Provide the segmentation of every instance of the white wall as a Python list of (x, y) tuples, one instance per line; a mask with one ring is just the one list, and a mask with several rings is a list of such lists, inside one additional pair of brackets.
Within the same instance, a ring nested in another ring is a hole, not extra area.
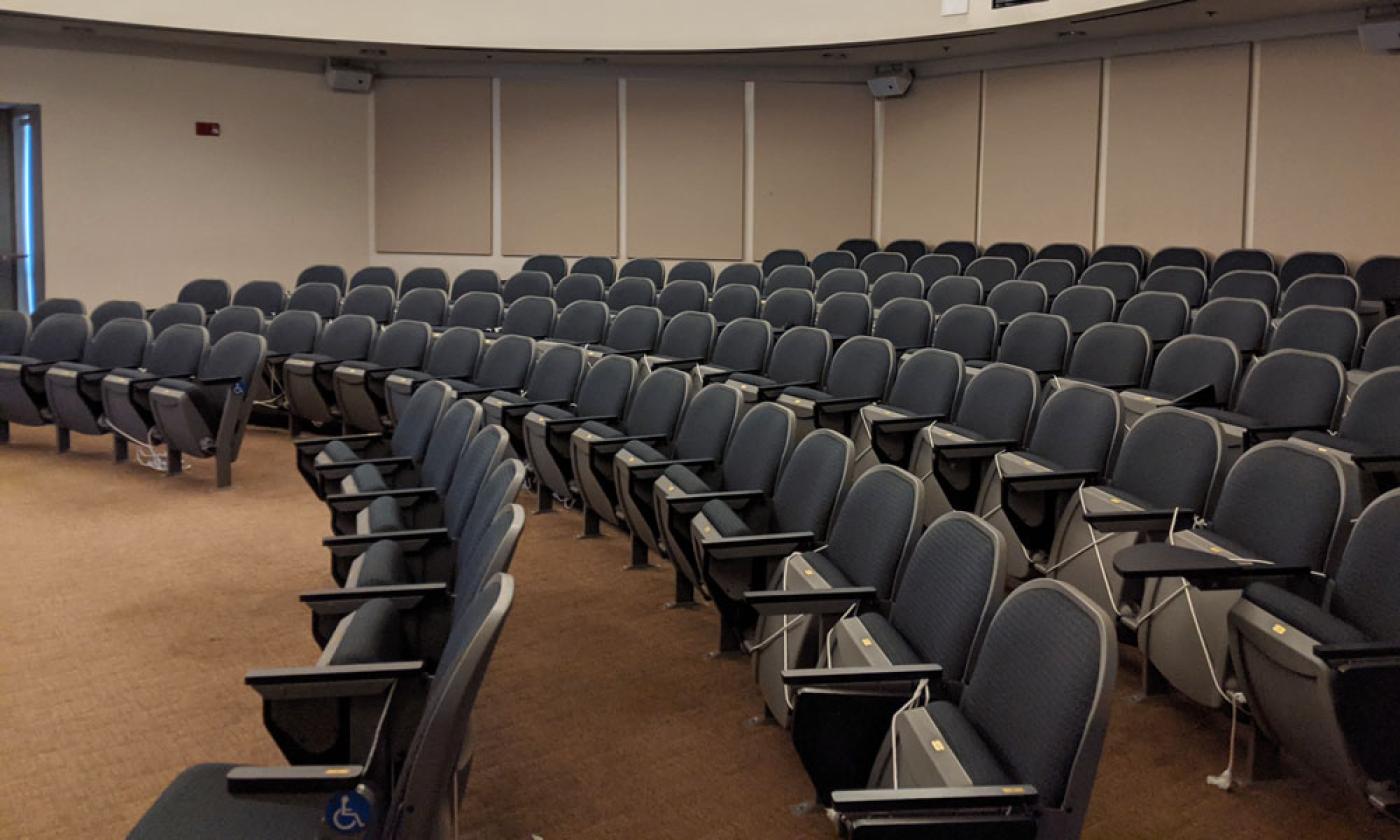
[[(0, 45), (0, 103), (41, 105), (47, 296), (75, 296), (92, 304), (121, 292), (150, 305), (171, 301), (182, 283), (198, 276), (221, 276), (235, 284), (252, 279), (277, 279), (290, 286), (300, 268), (319, 261), (363, 265), (368, 253), (369, 205), (368, 163), (369, 97), (329, 92), (318, 74), (166, 59)], [(197, 120), (221, 122), (220, 138), (195, 137), (194, 124)]]

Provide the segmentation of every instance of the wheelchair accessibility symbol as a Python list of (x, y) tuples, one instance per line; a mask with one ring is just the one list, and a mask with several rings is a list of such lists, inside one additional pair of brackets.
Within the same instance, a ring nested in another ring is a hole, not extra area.
[(373, 807), (369, 800), (357, 791), (334, 793), (327, 805), (325, 813), (325, 822), (335, 833), (343, 835), (357, 835), (365, 831), (371, 820)]

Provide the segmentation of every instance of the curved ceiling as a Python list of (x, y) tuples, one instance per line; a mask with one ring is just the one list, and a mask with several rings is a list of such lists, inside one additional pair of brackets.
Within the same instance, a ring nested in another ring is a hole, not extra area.
[(967, 13), (943, 16), (943, 0), (691, 0), (393, 0), (75, 0), (0, 0), (1, 11), (173, 29), (286, 38), (496, 50), (693, 52), (780, 49), (914, 40), (1079, 16), (1137, 6), (1161, 5), (1164, 0), (1047, 0), (993, 9), (991, 0), (966, 0)]

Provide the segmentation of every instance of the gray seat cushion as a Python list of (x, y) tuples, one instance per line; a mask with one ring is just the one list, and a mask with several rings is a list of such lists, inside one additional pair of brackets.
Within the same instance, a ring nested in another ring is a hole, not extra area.
[(317, 464), (340, 463), (350, 461), (359, 460), (360, 456), (347, 444), (335, 439), (326, 445), (317, 456), (315, 460)]
[(870, 637), (893, 665), (914, 664), (921, 664), (922, 658), (884, 616), (873, 612), (860, 614), (860, 620)]
[(734, 373), (729, 378), (730, 381), (758, 386), (769, 386), (775, 384), (774, 380), (768, 378), (760, 375), (748, 373)]
[(1368, 641), (1367, 636), (1357, 628), (1325, 611), (1319, 606), (1274, 584), (1257, 582), (1251, 584), (1244, 590), (1243, 597), (1271, 614), (1283, 622), (1292, 626), (1320, 643), (1329, 644), (1361, 642)]
[(1361, 441), (1354, 440), (1330, 434), (1326, 432), (1311, 430), (1295, 432), (1293, 437), (1308, 442), (1338, 450), (1354, 455), (1361, 455), (1384, 454), (1377, 451), (1376, 447)]
[(645, 462), (657, 462), (667, 460), (667, 457), (653, 447), (643, 442), (635, 441), (625, 444), (622, 450)]
[(596, 421), (589, 421), (580, 426), (581, 429), (603, 438), (614, 438), (622, 436), (622, 432), (602, 422)]
[(381, 540), (372, 544), (357, 561), (357, 570), (353, 585), (357, 587), (382, 586), (414, 583), (413, 578), (398, 543), (388, 540)]
[(400, 661), (404, 655), (403, 632), (399, 610), (387, 599), (375, 599), (365, 603), (341, 621), (345, 624), (338, 644), (329, 659), (328, 665), (345, 665)]
[(388, 485), (380, 471), (371, 464), (363, 464), (353, 469), (351, 473), (356, 487), (359, 493), (369, 493), (388, 489)]
[(199, 764), (186, 769), (165, 790), (128, 836), (137, 840), (174, 840), (185, 838), (218, 836), (227, 840), (270, 840), (314, 837), (319, 830), (327, 798), (325, 794), (310, 795), (287, 801), (277, 801), (270, 797), (236, 797), (228, 793), (226, 775), (236, 764)]
[(380, 497), (372, 501), (368, 507), (369, 533), (375, 533), (404, 530), (402, 515), (402, 509), (396, 499), (391, 497)]
[(725, 538), (750, 535), (752, 532), (750, 528), (731, 506), (720, 500), (713, 500), (704, 505), (701, 512), (720, 536)]
[(663, 474), (665, 478), (669, 479), (674, 485), (684, 493), (689, 494), (711, 492), (712, 488), (710, 487), (690, 469), (679, 465), (674, 465), (667, 468)]
[(796, 386), (785, 389), (783, 395), (816, 402), (831, 399), (831, 395), (825, 392), (811, 388)]
[(574, 416), (572, 412), (567, 409), (553, 405), (540, 405), (535, 407), (530, 411), (548, 419), (561, 419)]
[(974, 785), (1001, 785), (1015, 783), (1019, 780), (1010, 778), (978, 732), (957, 707), (947, 702), (939, 701), (927, 705), (926, 711), (942, 733), (948, 746), (962, 765)]

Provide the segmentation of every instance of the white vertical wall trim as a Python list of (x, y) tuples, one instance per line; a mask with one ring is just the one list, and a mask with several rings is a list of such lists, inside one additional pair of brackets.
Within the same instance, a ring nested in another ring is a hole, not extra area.
[(376, 137), (375, 124), (376, 114), (375, 109), (376, 97), (371, 95), (366, 107), (367, 160), (366, 164), (367, 174), (367, 203), (366, 207), (367, 217), (366, 221), (368, 233), (366, 266), (376, 264), (377, 244), (376, 213)]
[(871, 235), (877, 242), (884, 243), (882, 227), (883, 223), (882, 210), (883, 196), (885, 103), (878, 99), (874, 102), (873, 117), (873, 138), (872, 183), (871, 198), (872, 202), (871, 225)]
[(1099, 124), (1096, 172), (1096, 193), (1094, 209), (1094, 249), (1105, 244), (1107, 181), (1108, 174), (1107, 163), (1110, 121), (1109, 117), (1110, 101), (1109, 91), (1112, 58), (1104, 58), (1101, 63), (1101, 76), (1099, 110)]
[(1255, 41), (1250, 44), (1250, 72), (1247, 117), (1247, 142), (1246, 149), (1242, 246), (1248, 248), (1254, 247), (1255, 217), (1257, 178), (1257, 160), (1261, 56), (1263, 42)]
[(500, 258), (502, 254), (502, 150), (501, 118), (501, 78), (492, 78), (491, 83), (492, 100), (491, 111), (491, 221), (492, 239), (491, 254), (493, 258)]
[(742, 253), (744, 261), (754, 261), (754, 238), (755, 142), (755, 82), (746, 80), (744, 89), (745, 101), (743, 186), (743, 246)]
[(627, 194), (627, 80), (619, 77), (617, 98), (618, 106), (618, 168), (618, 199), (617, 204), (618, 254), (620, 259), (626, 259), (629, 255), (628, 250), (627, 223), (628, 215)]
[(975, 197), (974, 241), (980, 243), (982, 239), (982, 225), (984, 166), (986, 98), (987, 99), (987, 72), (982, 70), (979, 74), (979, 81), (977, 157), (977, 171)]

